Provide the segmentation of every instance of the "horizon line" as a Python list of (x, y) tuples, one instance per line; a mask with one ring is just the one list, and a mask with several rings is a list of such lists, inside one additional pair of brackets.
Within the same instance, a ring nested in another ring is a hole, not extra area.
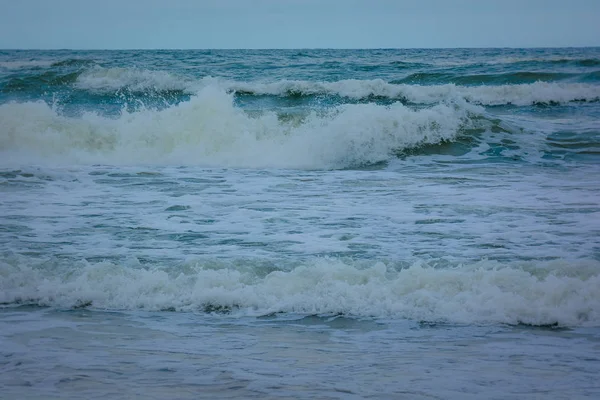
[(506, 49), (571, 49), (600, 48), (600, 45), (584, 45), (580, 46), (526, 46), (522, 47), (518, 46), (483, 46), (463, 47), (459, 46), (455, 47), (360, 47), (282, 47), (250, 47), (246, 48), (226, 47), (219, 48), (215, 47), (197, 48), (153, 48), (149, 47), (131, 48), (68, 48), (69, 47), (43, 48), (28, 47), (20, 48), (14, 47), (0, 48), (0, 51), (197, 51), (228, 50), (232, 51), (247, 50), (253, 51), (260, 50), (461, 50)]

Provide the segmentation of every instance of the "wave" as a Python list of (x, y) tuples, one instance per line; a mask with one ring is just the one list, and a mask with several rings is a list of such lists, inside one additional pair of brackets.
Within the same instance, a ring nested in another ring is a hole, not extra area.
[(102, 93), (113, 93), (118, 91), (141, 92), (139, 93), (152, 92), (164, 92), (179, 91), (190, 94), (195, 93), (199, 88), (198, 84), (194, 80), (187, 78), (178, 76), (165, 71), (158, 71), (134, 68), (110, 68), (96, 67), (84, 71), (77, 79), (75, 83), (75, 88)]
[(422, 72), (414, 73), (400, 80), (393, 83), (419, 84), (432, 84), (451, 83), (461, 85), (493, 85), (506, 84), (510, 85), (530, 83), (534, 83), (539, 81), (548, 82), (558, 81), (576, 77), (579, 74), (552, 72), (537, 72), (519, 71), (519, 72), (496, 74), (460, 75), (449, 73), (434, 73)]
[(599, 263), (595, 261), (556, 261), (546, 264), (503, 264), (487, 261), (450, 268), (439, 268), (423, 263), (417, 263), (403, 270), (380, 262), (353, 262), (334, 259), (315, 259), (289, 270), (269, 268), (247, 261), (236, 267), (226, 262), (210, 262), (182, 265), (177, 267), (148, 269), (134, 264), (125, 266), (106, 262), (69, 266), (25, 260), (5, 260), (0, 263), (0, 303), (5, 305), (22, 304), (68, 308), (123, 309), (224, 312), (234, 315), (257, 316), (275, 313), (340, 314), (352, 317), (394, 318), (433, 322), (527, 324), (531, 325), (600, 326), (600, 287)]
[(347, 104), (330, 109), (301, 114), (279, 115), (273, 112), (266, 112), (253, 116), (234, 106), (234, 95), (216, 87), (206, 87), (188, 101), (160, 110), (144, 109), (133, 112), (123, 111), (118, 118), (110, 118), (89, 111), (78, 117), (68, 117), (42, 102), (8, 103), (0, 106), (0, 152), (4, 164), (21, 163), (53, 163), (162, 164), (253, 167), (314, 168), (347, 168), (386, 161), (398, 150), (453, 140), (463, 128), (474, 125), (483, 109), (463, 102), (435, 105), (427, 109), (413, 110), (399, 103), (386, 106), (371, 104)]
[[(521, 73), (493, 76), (471, 76), (460, 78), (469, 81), (464, 83), (474, 84), (476, 79), (520, 79), (530, 83), (490, 86), (462, 86), (451, 83), (427, 86), (407, 83), (412, 79), (388, 82), (380, 79), (368, 80), (357, 80), (353, 79), (328, 82), (289, 80), (281, 80), (267, 83), (255, 82), (239, 82), (207, 77), (198, 80), (176, 76), (166, 72), (120, 68), (95, 68), (79, 76), (75, 85), (80, 89), (103, 92), (115, 92), (124, 89), (137, 92), (152, 91), (180, 91), (186, 94), (193, 94), (208, 86), (217, 86), (224, 90), (242, 95), (303, 96), (336, 96), (356, 100), (365, 100), (376, 97), (418, 104), (431, 104), (446, 101), (453, 101), (459, 98), (478, 105), (490, 106), (511, 104), (518, 106), (541, 104), (561, 104), (576, 101), (600, 101), (600, 85), (588, 83), (541, 82), (542, 76), (562, 74)], [(438, 79), (440, 74), (428, 74), (433, 80)]]
[(154, 98), (163, 96), (167, 99), (184, 100), (207, 87), (216, 86), (225, 91), (232, 92), (239, 96), (309, 97), (332, 96), (353, 101), (371, 101), (375, 98), (414, 104), (433, 104), (461, 99), (474, 104), (486, 106), (508, 105), (523, 106), (542, 104), (564, 104), (576, 101), (594, 102), (600, 100), (600, 88), (596, 71), (579, 75), (581, 82), (557, 82), (571, 76), (570, 74), (537, 72), (518, 72), (506, 74), (474, 75), (454, 75), (450, 73), (423, 72), (412, 74), (404, 78), (388, 82), (381, 79), (363, 80), (352, 79), (333, 81), (280, 80), (272, 82), (234, 81), (213, 77), (198, 78), (170, 73), (166, 71), (135, 68), (106, 68), (98, 66), (85, 67), (91, 60), (63, 60), (66, 66), (83, 62), (83, 67), (76, 70), (50, 70), (39, 74), (11, 78), (1, 89), (5, 92), (16, 92), (29, 91), (42, 93), (50, 88), (55, 91), (62, 85), (68, 88), (108, 96), (132, 95), (143, 98), (149, 95)]
[(464, 67), (493, 66), (502, 65), (509, 66), (513, 65), (520, 68), (550, 68), (558, 66), (581, 67), (595, 67), (600, 65), (600, 59), (587, 56), (557, 56), (553, 55), (525, 56), (509, 56), (500, 54), (496, 56), (487, 56), (480, 58), (461, 60), (453, 60), (441, 59), (428, 60), (430, 65), (440, 67)]
[(13, 70), (25, 69), (34, 68), (40, 68), (47, 67), (51, 66), (53, 62), (48, 60), (6, 60), (4, 61), (0, 61), (0, 69)]
[(97, 62), (93, 59), (79, 58), (70, 58), (59, 61), (54, 62), (50, 65), (53, 67), (86, 67), (92, 65), (93, 65)]
[(581, 59), (576, 61), (576, 64), (580, 66), (591, 67), (600, 66), (600, 59)]
[[(543, 82), (568, 78), (570, 74), (533, 72), (520, 72), (507, 74), (456, 76), (445, 73), (418, 73), (399, 80), (388, 82), (380, 79), (366, 80), (313, 81), (283, 80), (265, 83), (261, 82), (241, 82), (209, 77), (198, 79), (173, 74), (168, 72), (133, 68), (105, 68), (97, 66), (80, 72), (64, 75), (70, 79), (61, 81), (62, 75), (57, 75), (57, 83), (73, 84), (76, 89), (105, 94), (113, 94), (123, 92), (146, 94), (151, 93), (169, 95), (173, 93), (192, 95), (209, 86), (217, 86), (224, 90), (241, 95), (304, 96), (337, 96), (354, 100), (365, 100), (376, 97), (418, 104), (430, 104), (462, 98), (474, 104), (489, 106), (512, 104), (518, 106), (541, 104), (561, 104), (576, 101), (598, 101), (600, 97), (600, 85), (591, 83)], [(33, 87), (46, 79), (44, 75), (25, 79), (34, 79), (31, 85)], [(595, 80), (595, 74), (584, 74), (585, 81)], [(492, 84), (496, 86), (482, 86)]]
[(10, 60), (0, 61), (0, 69), (12, 70), (31, 69), (35, 69), (63, 67), (87, 67), (96, 63), (96, 61), (92, 59), (78, 58), (69, 58), (61, 61), (47, 60)]
[(415, 104), (431, 104), (462, 99), (474, 104), (486, 106), (509, 105), (524, 106), (538, 104), (561, 104), (577, 101), (595, 102), (600, 100), (600, 85), (584, 83), (559, 83), (537, 82), (529, 84), (489, 86), (461, 86), (450, 84), (426, 86), (397, 83), (389, 83), (379, 79), (374, 80), (344, 80), (332, 82), (290, 81), (284, 80), (271, 83), (231, 82), (223, 84), (228, 89), (242, 94), (255, 95), (300, 96), (334, 95), (357, 100), (378, 97), (398, 100)]
[(15, 77), (11, 79), (2, 87), (2, 91), (6, 93), (17, 92), (34, 92), (47, 89), (48, 87), (52, 87), (56, 88), (70, 85), (76, 82), (79, 76), (79, 72), (59, 73), (52, 71), (47, 71), (41, 74), (19, 77)]
[(418, 62), (401, 61), (397, 60), (398, 61), (393, 61), (388, 64), (392, 66), (393, 66), (397, 69), (408, 69), (425, 68), (429, 67), (432, 65), (426, 63)]
[[(521, 56), (501, 54), (496, 55), (471, 53), (468, 57), (458, 59), (450, 57), (435, 57), (427, 59), (426, 61), (412, 62), (412, 60), (405, 60), (399, 61), (399, 63), (413, 64), (415, 68), (423, 68), (430, 67), (443, 68), (460, 67), (467, 68), (478, 67), (501, 66), (509, 67), (514, 66), (520, 68), (533, 68), (537, 69), (542, 68), (565, 67), (595, 67), (600, 65), (600, 59), (594, 57), (579, 55), (568, 56), (564, 55), (560, 56), (552, 55), (526, 56)], [(421, 58), (427, 58), (423, 54)]]
[(600, 65), (600, 59), (594, 58), (565, 57), (560, 58), (539, 58), (509, 59), (505, 61), (505, 63), (516, 64), (523, 65), (521, 64), (532, 65), (544, 65), (548, 64), (553, 65), (567, 65), (581, 67), (595, 67)]

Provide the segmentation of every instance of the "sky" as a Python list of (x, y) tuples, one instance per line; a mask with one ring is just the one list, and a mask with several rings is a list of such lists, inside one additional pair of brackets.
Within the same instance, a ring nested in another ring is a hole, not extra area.
[(442, 48), (465, 47), (547, 47), (600, 46), (600, 0), (0, 0), (0, 49), (203, 49), (226, 48)]

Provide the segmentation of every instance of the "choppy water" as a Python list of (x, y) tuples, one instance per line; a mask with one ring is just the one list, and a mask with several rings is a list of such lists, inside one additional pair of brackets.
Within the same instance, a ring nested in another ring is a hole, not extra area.
[(600, 393), (596, 377), (600, 360), (600, 48), (586, 49), (164, 51), (0, 51), (0, 385), (6, 398), (92, 398), (97, 397), (200, 398), (596, 398)]

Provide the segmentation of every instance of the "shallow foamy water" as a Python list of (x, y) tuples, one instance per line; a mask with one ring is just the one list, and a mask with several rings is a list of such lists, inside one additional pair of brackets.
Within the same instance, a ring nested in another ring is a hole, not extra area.
[(146, 52), (4, 52), (0, 53), (0, 385), (6, 398), (442, 398), (596, 398), (600, 393), (594, 374), (600, 367), (600, 195), (598, 49), (234, 51)]

